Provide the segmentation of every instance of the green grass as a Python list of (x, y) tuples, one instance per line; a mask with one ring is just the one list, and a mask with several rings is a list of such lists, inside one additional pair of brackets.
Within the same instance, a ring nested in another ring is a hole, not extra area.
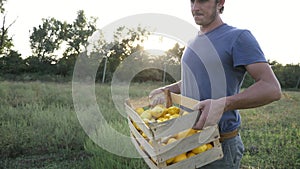
[[(108, 152), (104, 149), (100, 147), (91, 140), (82, 128), (75, 112), (72, 97), (72, 83), (50, 83), (32, 82), (28, 83), (14, 82), (0, 82), (0, 169), (5, 168), (76, 168), (81, 169), (88, 168), (101, 169), (105, 168), (110, 169), (135, 169), (148, 168), (142, 159), (135, 159), (122, 157)], [(300, 92), (295, 91), (291, 92), (285, 91), (282, 100), (266, 106), (254, 109), (246, 110), (241, 110), (242, 120), (241, 133), (246, 150), (242, 161), (243, 169), (249, 168), (262, 169), (283, 169), (287, 168), (292, 169), (300, 168), (300, 124), (299, 120), (300, 116), (299, 112), (300, 108)], [(119, 114), (117, 109), (111, 98), (111, 89), (109, 85), (104, 85), (96, 84), (96, 90), (97, 102), (102, 113), (109, 126), (127, 136), (129, 131), (125, 118)], [(145, 97), (153, 89), (163, 84), (145, 83), (140, 84), (132, 84), (130, 87), (130, 97), (134, 98)], [(97, 129), (93, 136), (105, 138), (109, 131), (105, 129)], [(132, 147), (124, 145), (122, 141), (116, 149), (124, 149)], [(112, 144), (123, 140), (114, 140), (110, 140)], [(124, 91), (121, 87), (116, 90)]]
[(243, 164), (250, 166), (254, 166), (257, 168), (284, 168), (295, 169), (300, 167), (300, 148), (299, 144), (300, 138), (300, 121), (299, 123), (300, 116), (299, 112), (300, 108), (300, 92), (284, 92), (283, 98), (279, 101), (262, 107), (250, 110), (245, 110), (241, 111), (243, 124), (242, 123), (241, 133), (246, 150), (243, 160)]

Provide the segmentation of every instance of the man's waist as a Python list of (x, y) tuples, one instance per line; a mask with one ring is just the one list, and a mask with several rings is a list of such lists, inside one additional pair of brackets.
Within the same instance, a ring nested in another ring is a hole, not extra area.
[(234, 138), (235, 137), (239, 134), (239, 130), (237, 129), (235, 129), (232, 131), (224, 133), (220, 133), (220, 142), (222, 142), (228, 139)]

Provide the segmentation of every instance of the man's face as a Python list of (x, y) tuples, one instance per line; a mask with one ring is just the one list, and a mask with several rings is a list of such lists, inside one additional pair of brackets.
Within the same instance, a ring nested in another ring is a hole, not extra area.
[(217, 13), (217, 5), (216, 0), (191, 0), (191, 8), (192, 14), (196, 23), (197, 24), (203, 26), (209, 25), (209, 24), (215, 20)]

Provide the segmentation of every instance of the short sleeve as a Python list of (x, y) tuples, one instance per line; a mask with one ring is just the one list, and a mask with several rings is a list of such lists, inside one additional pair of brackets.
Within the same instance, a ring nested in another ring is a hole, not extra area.
[(262, 62), (267, 62), (263, 52), (260, 47), (257, 41), (250, 31), (246, 30), (245, 30), (241, 32), (241, 33), (237, 38), (233, 46), (233, 63), (235, 67), (239, 66), (243, 66), (248, 65), (253, 63)]

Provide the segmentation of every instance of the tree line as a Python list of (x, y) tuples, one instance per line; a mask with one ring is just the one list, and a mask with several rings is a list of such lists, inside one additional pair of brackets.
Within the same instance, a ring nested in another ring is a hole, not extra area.
[[(276, 61), (268, 61), (275, 74), (278, 79), (280, 83), (282, 88), (287, 89), (300, 89), (300, 63), (296, 64), (289, 64), (283, 65), (279, 63)], [(243, 83), (243, 87), (247, 87), (254, 83), (254, 81), (250, 76), (249, 74), (246, 74), (245, 79)]]
[[(12, 48), (14, 47), (12, 37), (9, 37), (8, 32), (16, 20), (11, 23), (6, 23), (6, 17), (4, 5), (7, 0), (0, 0), (0, 11), (3, 21), (0, 30), (0, 80), (9, 80), (30, 81), (34, 80), (51, 81), (70, 81), (73, 76), (73, 72), (76, 61), (87, 62), (92, 66), (97, 66), (98, 71), (91, 77), (101, 82), (111, 82), (116, 71), (124, 60), (130, 56), (134, 55), (136, 67), (149, 67), (148, 69), (142, 70), (135, 70), (131, 65), (131, 69), (124, 69), (122, 75), (118, 77), (122, 80), (129, 78), (125, 75), (135, 74), (132, 80), (137, 82), (146, 81), (164, 81), (172, 82), (181, 77), (174, 77), (174, 75), (180, 75), (180, 61), (184, 48), (177, 43), (170, 49), (159, 55), (153, 55), (151, 52), (145, 51), (141, 45), (144, 40), (146, 40), (150, 33), (146, 29), (141, 27), (133, 28), (128, 28), (121, 26), (114, 31), (113, 40), (107, 41), (101, 31), (96, 26), (97, 22), (97, 18), (93, 17), (87, 18), (83, 10), (78, 11), (76, 19), (70, 23), (52, 18), (46, 18), (42, 19), (42, 23), (31, 30), (29, 39), (32, 52), (32, 56), (21, 57), (20, 53)], [(283, 88), (300, 88), (300, 64), (291, 64), (283, 65), (275, 61), (269, 61)], [(252, 84), (253, 80), (247, 74), (242, 87), (246, 87)], [(90, 39), (95, 32), (99, 35), (98, 39), (91, 41)], [(81, 76), (86, 77), (91, 76), (82, 72)], [(172, 71), (173, 75), (167, 73)], [(153, 64), (152, 69), (149, 65)]]

